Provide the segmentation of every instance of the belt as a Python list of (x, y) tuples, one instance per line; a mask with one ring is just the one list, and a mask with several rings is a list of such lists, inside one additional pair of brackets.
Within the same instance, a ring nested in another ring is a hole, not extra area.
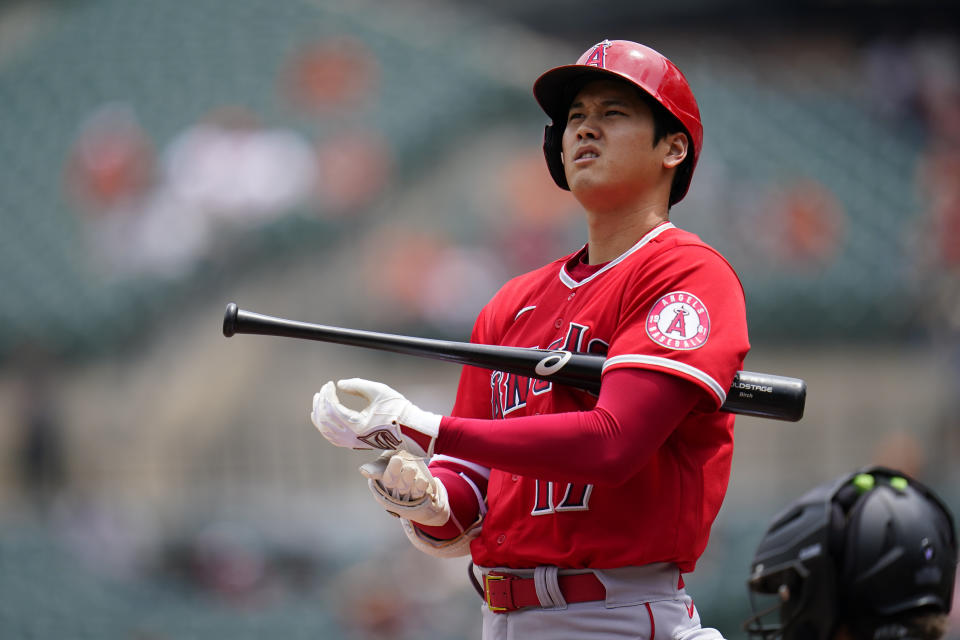
[[(483, 582), (484, 598), (489, 609), (495, 613), (505, 613), (527, 607), (537, 607), (541, 606), (536, 590), (534, 578), (523, 578), (512, 574), (494, 571), (485, 575)], [(593, 572), (556, 576), (563, 598), (567, 603), (604, 600), (606, 596), (606, 588)]]

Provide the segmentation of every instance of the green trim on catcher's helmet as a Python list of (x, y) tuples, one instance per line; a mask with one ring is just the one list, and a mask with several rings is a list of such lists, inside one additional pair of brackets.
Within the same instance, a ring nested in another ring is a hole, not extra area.
[(604, 40), (584, 52), (575, 64), (557, 67), (542, 74), (534, 83), (533, 92), (538, 103), (553, 122), (545, 128), (544, 149), (545, 158), (552, 177), (561, 188), (569, 190), (561, 159), (561, 139), (566, 123), (566, 114), (575, 93), (586, 81), (606, 77), (617, 78), (626, 81), (648, 95), (679, 123), (689, 139), (692, 153), (688, 168), (677, 176), (670, 198), (671, 206), (686, 195), (702, 147), (703, 132), (699, 109), (689, 84), (682, 73), (671, 61), (655, 50), (634, 42), (623, 40)]

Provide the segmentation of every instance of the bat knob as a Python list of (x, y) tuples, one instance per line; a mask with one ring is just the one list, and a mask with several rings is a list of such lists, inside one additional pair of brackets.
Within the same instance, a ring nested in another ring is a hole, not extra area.
[(222, 329), (224, 337), (230, 337), (235, 334), (237, 326), (238, 305), (232, 302), (227, 304), (224, 316)]

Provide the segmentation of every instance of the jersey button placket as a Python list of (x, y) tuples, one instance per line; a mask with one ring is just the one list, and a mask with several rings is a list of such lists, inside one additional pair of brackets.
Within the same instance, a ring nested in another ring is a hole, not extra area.
[(506, 537), (505, 534), (500, 534), (497, 538), (497, 544), (503, 544), (503, 541), (504, 543)]

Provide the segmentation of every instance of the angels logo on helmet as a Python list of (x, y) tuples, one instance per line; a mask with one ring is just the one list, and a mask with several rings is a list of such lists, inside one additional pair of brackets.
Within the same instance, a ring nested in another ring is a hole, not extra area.
[(586, 58), (585, 62), (583, 64), (587, 66), (594, 66), (600, 68), (605, 68), (605, 54), (607, 47), (612, 46), (610, 40), (604, 40), (596, 45)]

